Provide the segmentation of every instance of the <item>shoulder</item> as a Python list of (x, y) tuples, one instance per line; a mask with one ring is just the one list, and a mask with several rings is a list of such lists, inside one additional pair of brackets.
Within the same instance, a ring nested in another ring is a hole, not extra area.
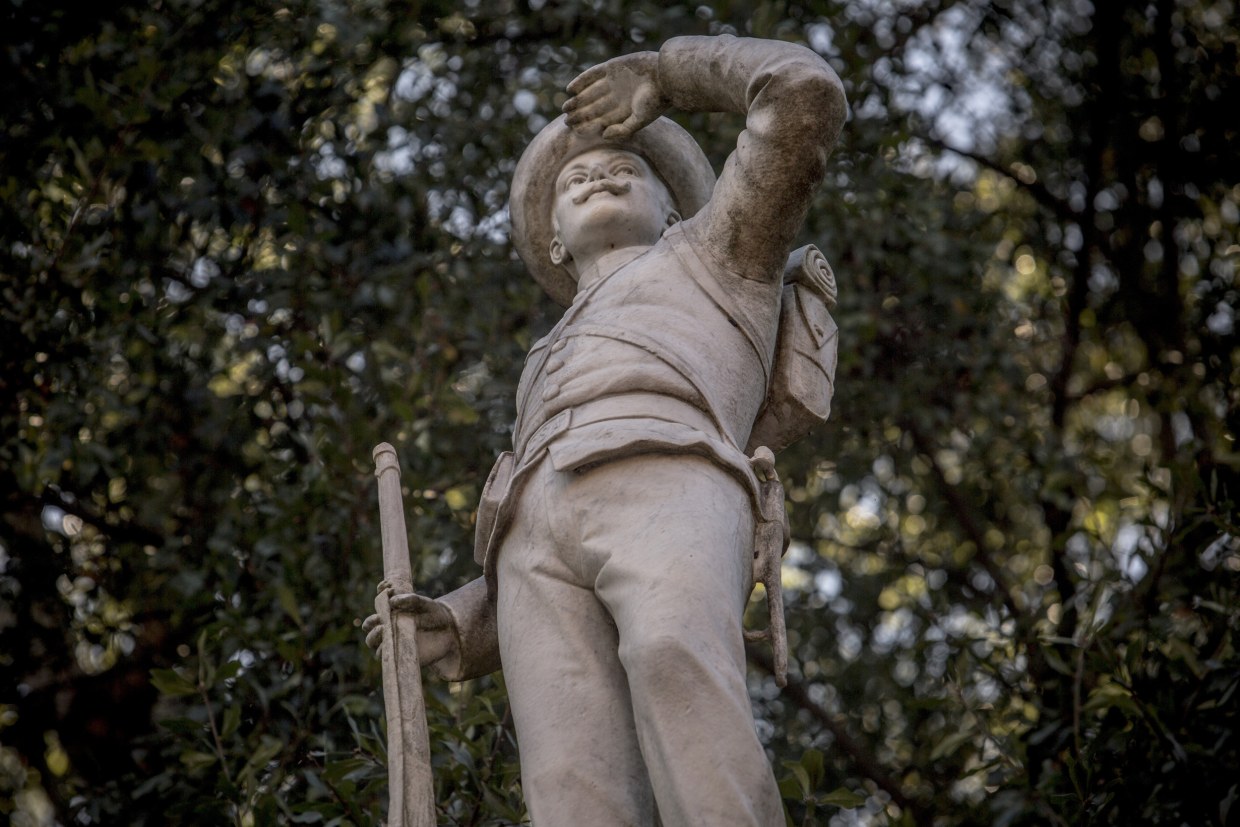
[(709, 236), (699, 217), (695, 216), (668, 231), (665, 239), (683, 260), (688, 261), (691, 267), (709, 275), (716, 281), (730, 290), (736, 289), (762, 297), (777, 293), (781, 285), (782, 270), (773, 269), (768, 272), (765, 268), (757, 269), (741, 261), (735, 260), (709, 241)]

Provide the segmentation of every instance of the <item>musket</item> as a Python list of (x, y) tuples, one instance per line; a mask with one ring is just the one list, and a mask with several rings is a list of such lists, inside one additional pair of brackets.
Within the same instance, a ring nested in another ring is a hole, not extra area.
[(375, 605), (384, 629), (381, 651), (383, 690), (387, 724), (389, 795), (388, 827), (434, 827), (436, 822), (429, 740), (416, 639), (416, 618), (409, 612), (391, 612), (390, 597), (394, 594), (404, 594), (413, 592), (412, 573), (400, 484), (400, 470), (395, 450), (389, 443), (380, 443), (373, 451), (377, 477), (385, 580), (388, 585), (376, 596)]

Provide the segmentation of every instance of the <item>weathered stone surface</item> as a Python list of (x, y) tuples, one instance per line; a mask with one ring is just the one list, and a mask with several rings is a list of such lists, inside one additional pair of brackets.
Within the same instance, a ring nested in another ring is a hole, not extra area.
[[(565, 113), (536, 137), (517, 166), (511, 207), (514, 243), (532, 274), (567, 311), (555, 329), (532, 347), (519, 385), (513, 450), (500, 457), (482, 496), (475, 553), (484, 577), (437, 601), (414, 595), (392, 595), (390, 607), (416, 614), (422, 661), (450, 680), (505, 669), (521, 755), (523, 788), (535, 825), (650, 825), (728, 824), (782, 825), (779, 792), (755, 732), (744, 677), (742, 611), (757, 576), (778, 596), (778, 558), (787, 540), (780, 493), (769, 455), (751, 435), (783, 447), (829, 410), (834, 358), (834, 278), (817, 250), (789, 251), (845, 116), (845, 99), (836, 74), (812, 51), (788, 43), (722, 37), (673, 39), (658, 51), (627, 55), (589, 69), (570, 84)], [(746, 127), (718, 179), (693, 139), (661, 113), (671, 108), (742, 113)], [(367, 621), (372, 645), (384, 629)]]

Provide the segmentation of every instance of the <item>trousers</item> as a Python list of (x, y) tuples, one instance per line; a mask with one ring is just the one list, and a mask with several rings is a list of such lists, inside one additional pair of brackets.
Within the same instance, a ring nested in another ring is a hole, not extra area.
[(519, 747), (523, 793), (535, 827), (632, 827), (700, 825), (782, 827), (784, 819), (776, 781), (756, 733), (746, 686), (742, 615), (752, 584), (753, 515), (750, 497), (735, 478), (705, 458), (684, 455), (644, 454), (611, 461), (584, 471), (557, 471), (544, 460), (524, 487), (497, 561), (499, 646)]

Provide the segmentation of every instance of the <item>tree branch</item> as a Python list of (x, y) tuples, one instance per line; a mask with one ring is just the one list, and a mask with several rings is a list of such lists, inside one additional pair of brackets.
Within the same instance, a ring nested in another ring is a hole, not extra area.
[(985, 545), (984, 534), (973, 513), (956, 487), (947, 481), (945, 473), (935, 457), (933, 446), (928, 438), (915, 422), (908, 420), (903, 423), (904, 428), (911, 434), (917, 451), (926, 457), (941, 494), (953, 516), (977, 551), (974, 558), (994, 582), (1002, 600), (1013, 618), (1021, 625), (1024, 613), (1018, 605), (1000, 567), (988, 552)]
[(985, 168), (997, 173), (1012, 181), (1032, 196), (1038, 203), (1052, 212), (1063, 222), (1077, 222), (1081, 220), (1077, 212), (1065, 201), (1054, 194), (1038, 180), (1031, 182), (1025, 181), (1001, 163), (978, 153), (949, 145), (942, 139), (930, 136), (920, 136), (921, 140), (941, 151), (948, 152), (970, 160)]

